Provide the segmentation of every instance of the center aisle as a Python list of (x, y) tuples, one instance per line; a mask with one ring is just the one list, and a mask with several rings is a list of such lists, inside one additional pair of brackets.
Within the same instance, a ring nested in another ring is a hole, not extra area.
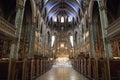
[(35, 80), (89, 80), (86, 78), (82, 75), (75, 71), (72, 67), (68, 66), (64, 66), (61, 65), (57, 66), (53, 66), (53, 68), (49, 71), (38, 78)]

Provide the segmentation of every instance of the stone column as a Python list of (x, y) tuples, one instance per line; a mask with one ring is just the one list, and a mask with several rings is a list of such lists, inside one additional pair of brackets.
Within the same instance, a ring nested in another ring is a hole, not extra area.
[(99, 10), (100, 14), (101, 26), (103, 39), (104, 46), (105, 54), (106, 52), (105, 56), (110, 58), (111, 56), (112, 58), (111, 45), (107, 42), (106, 38), (107, 36), (107, 32), (106, 29), (108, 26), (107, 14), (105, 9), (105, 5), (102, 4), (104, 4), (104, 0), (97, 1), (99, 2)]
[(15, 70), (16, 63), (16, 59), (18, 59), (18, 54), (20, 41), (22, 26), (23, 19), (24, 13), (24, 9), (26, 1), (27, 0), (17, 0), (16, 3), (17, 7), (16, 5), (17, 9), (17, 11), (15, 21), (16, 32), (15, 33), (15, 40), (13, 40), (11, 47), (10, 57), (9, 64), (8, 79), (9, 80), (15, 80), (16, 76), (15, 78), (15, 74), (16, 70), (15, 72), (16, 68)]
[(90, 46), (91, 52), (90, 56), (91, 58), (95, 57), (95, 45), (94, 41), (93, 28), (92, 23), (91, 21), (89, 25), (90, 29), (89, 27), (90, 39)]
[(88, 74), (90, 78), (91, 76), (91, 72), (93, 72), (91, 68), (94, 66), (90, 64), (92, 64), (92, 59), (95, 58), (95, 46), (94, 37), (93, 33), (94, 35), (93, 30), (92, 22), (90, 20), (89, 24), (89, 28), (90, 40), (90, 57), (88, 61), (89, 68), (88, 69)]
[(35, 33), (35, 23), (33, 23), (31, 27), (30, 36), (29, 51), (29, 58), (32, 58), (33, 56), (34, 49), (34, 45)]
[(20, 41), (21, 34), (22, 26), (23, 19), (24, 13), (24, 9), (26, 0), (17, 0), (17, 5), (16, 3), (17, 7), (17, 11), (15, 21), (16, 30), (15, 35), (15, 40), (14, 40), (12, 45), (11, 46), (10, 58), (18, 58), (18, 54)]
[(105, 4), (104, 0), (99, 0), (98, 3), (99, 3), (99, 7), (100, 17), (101, 22), (102, 34), (104, 47), (105, 53), (105, 57), (106, 55), (104, 66), (105, 64), (105, 80), (111, 80), (110, 77), (110, 71), (109, 58), (112, 57), (111, 46), (107, 41), (106, 39), (107, 33), (106, 29), (108, 26), (107, 15), (105, 9), (105, 5), (103, 4)]

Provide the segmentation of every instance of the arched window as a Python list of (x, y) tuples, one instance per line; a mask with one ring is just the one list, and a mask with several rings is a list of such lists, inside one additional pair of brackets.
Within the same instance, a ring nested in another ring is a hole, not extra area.
[(64, 23), (64, 17), (62, 15), (61, 19), (61, 23)]
[(53, 18), (54, 22), (57, 22), (57, 17), (55, 17)]
[(70, 36), (70, 42), (73, 48), (74, 45), (73, 42), (73, 36)]
[(72, 19), (69, 15), (68, 20), (69, 23), (70, 21), (71, 23)]
[(51, 47), (53, 47), (55, 39), (55, 38), (54, 34), (51, 38)]

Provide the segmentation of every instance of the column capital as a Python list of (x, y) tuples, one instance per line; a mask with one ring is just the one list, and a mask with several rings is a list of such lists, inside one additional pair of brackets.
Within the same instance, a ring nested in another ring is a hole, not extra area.
[(24, 4), (26, 0), (16, 0), (16, 8), (18, 9), (22, 9), (26, 6)]
[(35, 0), (36, 4), (38, 7), (41, 6), (42, 3), (41, 0)]
[(99, 9), (101, 10), (105, 10), (106, 9), (105, 0), (99, 0)]

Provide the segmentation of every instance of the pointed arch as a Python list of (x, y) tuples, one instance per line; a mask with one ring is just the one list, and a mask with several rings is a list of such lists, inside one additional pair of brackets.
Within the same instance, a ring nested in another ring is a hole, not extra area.
[(30, 0), (31, 4), (32, 12), (32, 22), (35, 23), (36, 21), (36, 5), (34, 0)]

